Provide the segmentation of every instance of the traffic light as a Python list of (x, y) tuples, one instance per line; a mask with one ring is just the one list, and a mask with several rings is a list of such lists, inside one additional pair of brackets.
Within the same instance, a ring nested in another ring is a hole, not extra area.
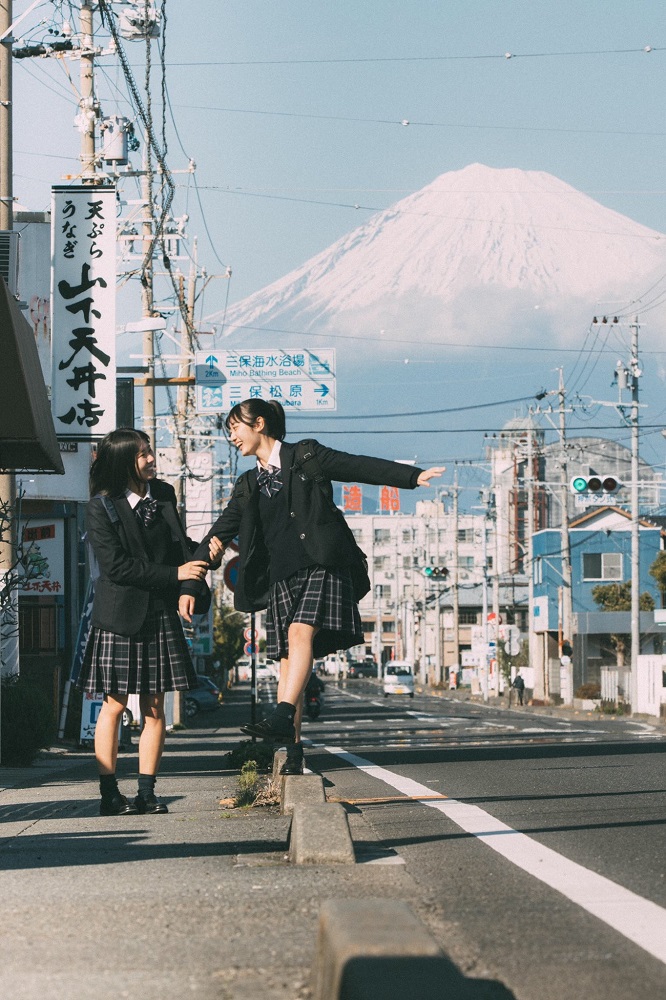
[(609, 496), (614, 495), (619, 491), (623, 484), (615, 475), (578, 475), (573, 477), (570, 481), (570, 491), (576, 495), (587, 495), (592, 494), (605, 495)]
[(572, 644), (569, 640), (565, 639), (562, 641), (561, 654), (563, 656), (571, 657), (573, 654), (573, 648)]
[(448, 569), (443, 566), (427, 566), (424, 571), (425, 576), (429, 578), (442, 579), (446, 578), (448, 575)]

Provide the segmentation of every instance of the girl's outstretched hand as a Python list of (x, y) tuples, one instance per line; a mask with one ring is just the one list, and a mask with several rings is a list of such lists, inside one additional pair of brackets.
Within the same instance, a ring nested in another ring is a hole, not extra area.
[(445, 467), (432, 467), (422, 472), (417, 479), (417, 486), (430, 486), (430, 479), (440, 477), (445, 470)]

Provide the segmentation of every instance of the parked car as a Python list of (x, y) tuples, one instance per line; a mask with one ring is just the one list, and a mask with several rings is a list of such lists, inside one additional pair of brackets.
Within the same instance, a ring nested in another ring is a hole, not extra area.
[(375, 662), (365, 660), (363, 661), (352, 661), (348, 664), (347, 675), (350, 678), (358, 678), (377, 677), (377, 666)]
[(219, 690), (209, 678), (198, 675), (199, 685), (195, 688), (188, 690), (184, 693), (184, 711), (187, 718), (193, 718), (198, 712), (211, 711), (220, 708), (220, 703), (218, 698)]
[(412, 664), (406, 661), (398, 661), (394, 660), (386, 663), (384, 669), (383, 693), (385, 698), (392, 694), (398, 694), (407, 695), (412, 698), (414, 697), (414, 674)]
[(209, 676), (198, 674), (197, 677), (200, 687), (208, 687), (215, 695), (220, 703), (223, 701), (223, 695), (221, 690)]

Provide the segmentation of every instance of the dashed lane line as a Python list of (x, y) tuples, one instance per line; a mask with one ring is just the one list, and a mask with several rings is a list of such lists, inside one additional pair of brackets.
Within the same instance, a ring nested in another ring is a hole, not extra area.
[[(595, 873), (510, 827), (477, 806), (454, 799), (430, 800), (423, 798), (423, 805), (441, 812), (466, 832), (474, 836), (504, 858), (558, 892), (621, 934), (660, 961), (666, 964), (666, 909)], [(326, 750), (372, 777), (411, 797), (430, 796), (434, 794), (432, 789), (411, 779), (374, 764), (370, 761), (338, 747), (327, 746)]]

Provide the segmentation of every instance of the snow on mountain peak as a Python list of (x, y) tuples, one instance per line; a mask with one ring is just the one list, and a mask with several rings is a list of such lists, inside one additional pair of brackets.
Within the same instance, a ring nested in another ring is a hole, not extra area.
[(334, 330), (417, 332), (423, 338), (464, 340), (492, 324), (497, 337), (548, 333), (564, 341), (571, 332), (571, 317), (577, 322), (601, 309), (599, 303), (636, 299), (666, 267), (666, 239), (659, 233), (606, 208), (549, 173), (516, 169), (497, 169), (477, 164), (444, 174), (425, 187), (369, 218), (366, 222), (291, 273), (227, 309), (225, 334), (241, 326), (289, 328), (301, 332)]

